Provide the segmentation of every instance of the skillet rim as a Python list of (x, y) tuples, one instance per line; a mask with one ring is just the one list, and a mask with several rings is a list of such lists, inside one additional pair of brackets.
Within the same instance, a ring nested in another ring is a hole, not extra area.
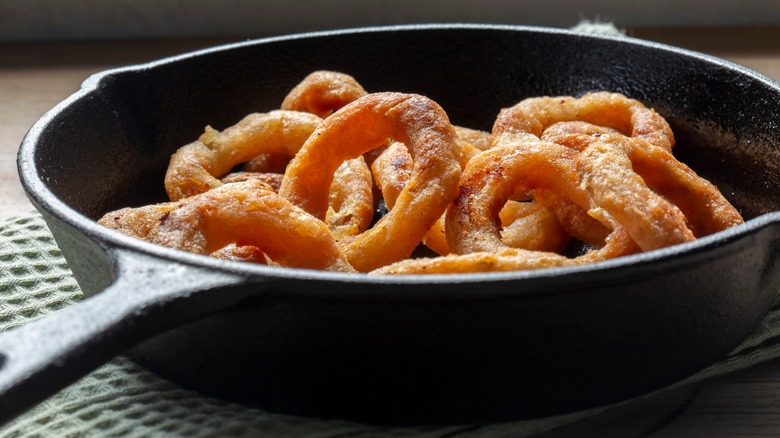
[[(687, 49), (626, 36), (613, 36), (587, 33), (564, 29), (534, 26), (461, 23), (438, 23), (363, 27), (280, 35), (224, 44), (166, 57), (148, 62), (109, 69), (94, 73), (84, 80), (79, 89), (49, 110), (35, 122), (23, 139), (17, 155), (17, 163), (20, 180), (27, 195), (36, 207), (77, 230), (82, 236), (98, 244), (115, 266), (118, 261), (115, 251), (125, 250), (142, 255), (150, 255), (170, 263), (178, 263), (215, 271), (241, 275), (244, 279), (323, 281), (364, 285), (371, 284), (396, 285), (439, 285), (473, 283), (536, 282), (555, 284), (581, 283), (606, 276), (615, 281), (637, 276), (646, 277), (668, 268), (671, 263), (679, 268), (706, 256), (718, 247), (746, 238), (764, 228), (780, 224), (780, 211), (769, 212), (748, 220), (738, 226), (689, 242), (661, 249), (580, 266), (518, 271), (482, 273), (369, 276), (364, 274), (342, 273), (294, 268), (279, 268), (218, 259), (152, 244), (105, 228), (71, 207), (53, 193), (42, 179), (35, 164), (35, 153), (41, 135), (61, 112), (71, 105), (97, 91), (105, 79), (120, 74), (134, 74), (183, 60), (205, 56), (211, 53), (231, 51), (244, 47), (305, 39), (366, 33), (411, 32), (422, 30), (485, 30), (567, 35), (572, 37), (605, 40), (663, 51), (713, 64), (760, 82), (780, 93), (780, 83), (748, 68), (727, 60)], [(468, 295), (481, 296), (481, 291), (475, 289)], [(511, 290), (512, 295), (533, 291)]]

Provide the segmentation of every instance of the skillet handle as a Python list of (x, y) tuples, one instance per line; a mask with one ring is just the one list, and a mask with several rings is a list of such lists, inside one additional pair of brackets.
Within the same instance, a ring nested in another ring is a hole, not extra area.
[[(0, 425), (4, 424), (95, 369), (117, 355), (146, 338), (182, 323), (228, 307), (245, 298), (248, 292), (238, 290), (226, 291), (220, 289), (245, 282), (242, 276), (208, 270), (119, 249), (113, 255), (117, 268), (115, 282), (101, 292), (71, 306), (0, 334)], [(256, 293), (263, 287), (257, 288), (247, 288)]]

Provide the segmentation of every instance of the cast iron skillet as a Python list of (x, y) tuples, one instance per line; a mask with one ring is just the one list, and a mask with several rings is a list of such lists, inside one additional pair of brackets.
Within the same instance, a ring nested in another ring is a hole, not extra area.
[[(276, 412), (392, 424), (446, 424), (503, 421), (572, 411), (626, 399), (675, 383), (723, 357), (753, 331), (769, 307), (780, 283), (777, 242), (780, 237), (780, 84), (733, 64), (680, 49), (630, 39), (586, 35), (551, 29), (477, 25), (425, 25), (314, 33), (235, 44), (94, 75), (78, 92), (49, 112), (33, 127), (21, 146), (18, 162), (23, 185), (49, 225), (88, 300), (0, 336), (0, 412), (6, 421), (121, 352), (186, 387)], [(643, 101), (668, 118), (678, 138), (677, 156), (717, 185), (748, 220), (745, 224), (695, 242), (585, 267), (476, 275), (376, 277), (266, 267), (217, 260), (147, 244), (101, 228), (93, 220), (115, 208), (164, 200), (162, 178), (171, 152), (197, 137), (207, 123), (221, 130), (248, 113), (277, 109), (288, 89), (317, 68), (353, 74), (369, 91), (403, 91), (425, 94), (444, 106), (454, 124), (489, 130), (498, 111), (526, 97), (613, 90)]]

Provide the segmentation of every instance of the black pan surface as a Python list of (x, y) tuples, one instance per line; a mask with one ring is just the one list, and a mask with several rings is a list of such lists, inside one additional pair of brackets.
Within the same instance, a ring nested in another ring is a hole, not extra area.
[[(588, 35), (552, 29), (485, 25), (427, 25), (360, 29), (272, 38), (230, 45), (98, 74), (88, 79), (80, 91), (48, 113), (30, 131), (19, 152), (19, 169), (25, 189), (46, 219), (84, 292), (92, 297), (47, 319), (0, 336), (0, 411), (5, 421), (117, 354), (128, 351), (138, 362), (187, 387), (275, 412), (392, 424), (456, 424), (513, 420), (574, 411), (627, 399), (677, 382), (725, 356), (754, 330), (770, 305), (780, 282), (778, 265), (780, 152), (780, 84), (742, 67), (704, 55), (632, 39)], [(97, 226), (93, 221), (114, 208), (164, 201), (163, 176), (171, 153), (198, 136), (206, 124), (222, 130), (249, 113), (277, 109), (287, 91), (309, 73), (322, 68), (352, 74), (369, 91), (399, 91), (423, 94), (440, 103), (455, 124), (488, 131), (499, 110), (532, 95), (576, 95), (595, 90), (617, 91), (647, 103), (668, 119), (677, 137), (676, 156), (715, 183), (748, 220), (744, 225), (687, 244), (583, 267), (510, 273), (380, 278), (249, 265), (212, 259), (139, 242)]]

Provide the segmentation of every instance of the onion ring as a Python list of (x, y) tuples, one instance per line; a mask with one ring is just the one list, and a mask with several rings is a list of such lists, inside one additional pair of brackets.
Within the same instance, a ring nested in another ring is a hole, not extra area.
[(668, 149), (674, 146), (674, 137), (671, 128), (664, 118), (638, 101), (618, 93), (604, 92), (595, 92), (586, 94), (578, 98), (568, 96), (527, 98), (509, 108), (502, 109), (494, 123), (491, 141), (494, 145), (502, 142), (501, 137), (507, 135), (514, 137), (514, 141), (536, 141), (548, 127), (558, 122), (579, 121), (612, 128), (628, 136), (644, 139), (651, 144)]
[[(237, 124), (220, 133), (209, 126), (199, 140), (181, 148), (173, 155), (165, 179), (165, 186), (171, 200), (177, 200), (221, 186), (224, 182), (218, 179), (239, 164), (259, 155), (263, 157), (275, 156), (277, 167), (280, 155), (288, 156), (287, 160), (296, 155), (301, 146), (323, 121), (317, 116), (309, 113), (280, 110), (276, 110), (265, 114), (258, 113), (247, 116)], [(333, 222), (328, 222), (339, 239), (356, 234), (369, 226), (373, 213), (371, 193), (372, 182), (370, 173), (364, 161), (358, 159), (354, 162), (344, 163), (344, 168), (339, 171), (331, 187), (334, 193)], [(229, 180), (249, 178), (248, 174), (232, 176)], [(357, 175), (360, 179), (353, 180), (352, 175)]]
[[(572, 201), (551, 190), (545, 189), (535, 189), (532, 194), (534, 204), (542, 205), (552, 212), (560, 225), (567, 234), (592, 247), (600, 247), (605, 244), (605, 240), (612, 230), (601, 222), (589, 215), (587, 211)], [(608, 218), (606, 222), (611, 221)]]
[(578, 152), (560, 145), (537, 141), (515, 144), (496, 146), (476, 156), (468, 163), (461, 178), (459, 195), (447, 212), (446, 223), (447, 239), (453, 252), (460, 254), (483, 251), (496, 253), (510, 248), (500, 240), (501, 225), (499, 213), (510, 198), (518, 191), (545, 188), (555, 191), (585, 207), (589, 206), (587, 193), (578, 188), (578, 181), (573, 165)]
[[(530, 250), (541, 251), (558, 252), (564, 249), (572, 237), (563, 226), (552, 211), (534, 202), (521, 202), (509, 200), (504, 206), (499, 213), (502, 228), (500, 232), (501, 241), (508, 247)], [(430, 249), (440, 255), (452, 254), (452, 250), (447, 240), (446, 227), (446, 212), (431, 228), (423, 238), (423, 243)]]
[(561, 252), (571, 240), (571, 236), (562, 225), (552, 210), (537, 202), (519, 202), (509, 200), (499, 212), (502, 229), (500, 233), (502, 242), (508, 247), (547, 252)]
[[(388, 208), (392, 208), (398, 196), (411, 178), (413, 165), (413, 161), (408, 149), (403, 143), (392, 141), (379, 153), (372, 159), (371, 168), (373, 179), (382, 194)], [(465, 168), (466, 163), (474, 156), (482, 151), (461, 139), (461, 148), (460, 159), (461, 169)], [(458, 127), (454, 126), (457, 133)]]
[[(397, 198), (412, 176), (413, 168), (413, 161), (408, 149), (402, 142), (392, 141), (384, 148), (374, 158), (371, 164), (371, 171), (373, 179), (384, 199), (386, 206), (391, 209), (394, 205)], [(461, 141), (460, 165), (463, 169), (468, 160), (481, 151)]]
[(315, 115), (299, 112), (277, 110), (267, 113), (256, 113), (248, 115), (236, 124), (220, 132), (208, 126), (198, 140), (180, 148), (171, 158), (165, 178), (165, 187), (171, 201), (182, 199), (221, 186), (220, 178), (228, 173), (237, 165), (266, 152), (283, 153), (291, 157), (295, 155), (301, 146), (321, 123), (321, 119)]
[[(370, 224), (373, 218), (372, 177), (363, 157), (345, 161), (336, 171), (330, 188), (329, 207), (326, 220), (335, 236), (338, 240), (355, 235), (365, 230)], [(339, 72), (321, 70), (313, 72), (307, 76), (287, 94), (281, 105), (281, 109), (311, 113), (324, 119), (345, 105), (367, 94), (365, 90), (352, 76)], [(270, 159), (261, 156), (254, 159), (266, 161)], [(255, 167), (259, 163), (249, 162)]]
[[(337, 240), (353, 236), (367, 229), (373, 219), (373, 182), (371, 173), (363, 158), (359, 157), (344, 162), (336, 171), (329, 192), (329, 204), (326, 221)], [(260, 180), (271, 186), (278, 193), (284, 174), (270, 173), (246, 172), (232, 172), (221, 179), (222, 183), (231, 183), (252, 180)]]
[(576, 258), (569, 258), (552, 252), (536, 251), (514, 248), (504, 249), (498, 252), (476, 252), (465, 254), (450, 254), (445, 256), (429, 258), (407, 259), (378, 268), (367, 274), (372, 276), (379, 275), (446, 274), (511, 271), (565, 267), (582, 265), (637, 252), (638, 248), (625, 232), (624, 228), (617, 228), (607, 239), (605, 244), (601, 249), (589, 252)]
[(312, 72), (290, 91), (281, 104), (281, 109), (311, 113), (323, 118), (327, 117), (335, 111), (347, 104), (367, 94), (361, 85), (351, 76), (343, 73), (323, 70)]
[[(447, 240), (454, 253), (462, 255), (477, 252), (500, 253), (512, 249), (501, 240), (501, 229), (499, 213), (511, 196), (517, 191), (542, 188), (552, 190), (586, 210), (590, 204), (588, 193), (579, 187), (579, 179), (574, 169), (574, 164), (579, 152), (563, 146), (538, 140), (534, 142), (527, 142), (497, 146), (480, 154), (471, 160), (462, 175), (459, 195), (447, 212), (446, 221)], [(618, 226), (611, 235), (623, 237), (607, 239), (611, 244), (573, 259), (572, 264), (597, 261), (617, 256), (624, 250), (626, 255), (639, 250)], [(525, 254), (523, 258), (537, 256)]]
[(444, 110), (432, 100), (420, 95), (387, 92), (370, 94), (352, 102), (327, 118), (319, 129), (311, 136), (288, 166), (279, 193), (318, 218), (324, 218), (327, 210), (327, 191), (336, 169), (346, 159), (353, 158), (382, 145), (390, 138), (407, 145), (413, 158), (413, 171), (409, 182), (400, 193), (389, 213), (368, 230), (344, 242), (344, 250), (350, 261), (358, 271), (366, 272), (409, 256), (426, 232), (443, 213), (457, 193), (457, 184), (461, 171), (459, 161), (461, 146), (458, 138)]
[[(502, 239), (511, 247), (539, 250), (554, 251), (561, 250), (569, 240), (568, 236), (555, 218), (539, 206), (533, 205), (520, 206), (519, 203), (509, 202), (502, 212), (502, 224), (506, 226), (502, 232)], [(392, 209), (399, 194), (407, 184), (412, 175), (412, 158), (407, 149), (402, 143), (392, 142), (373, 162), (371, 168), (374, 180), (380, 191), (388, 208)], [(422, 241), (428, 248), (441, 255), (449, 254), (451, 250), (446, 239), (444, 213), (423, 237)], [(470, 153), (481, 151), (471, 146), (471, 150), (462, 149), (461, 164), (465, 168), (464, 156)]]
[(583, 187), (588, 190), (595, 204), (606, 211), (619, 223), (623, 225), (642, 250), (647, 251), (693, 240), (697, 237), (720, 231), (743, 222), (742, 217), (713, 184), (698, 175), (687, 166), (675, 159), (669, 150), (618, 134), (603, 135), (585, 149), (576, 160), (576, 168), (581, 178)]
[[(563, 227), (573, 236), (590, 246), (597, 247), (603, 246), (606, 238), (612, 230), (592, 217), (584, 210), (572, 202), (549, 190), (540, 189), (535, 191), (533, 197), (534, 201), (540, 203), (553, 211)], [(580, 151), (585, 148), (599, 137), (606, 134), (617, 133), (615, 129), (577, 120), (554, 123), (545, 129), (540, 138), (544, 141), (555, 143)]]
[(257, 247), (273, 261), (285, 267), (316, 269), (344, 272), (354, 272), (325, 223), (310, 215), (275, 193), (271, 187), (261, 181), (250, 180), (223, 185), (210, 191), (181, 200), (135, 208), (126, 208), (105, 215), (97, 222), (104, 226), (153, 243), (198, 254), (212, 254), (231, 244)]
[[(674, 136), (666, 120), (650, 108), (646, 107), (638, 101), (617, 93), (599, 92), (586, 94), (579, 98), (569, 97), (539, 97), (525, 99), (512, 107), (501, 111), (494, 124), (492, 142), (496, 144), (543, 140), (581, 151), (600, 136), (622, 131), (651, 140), (664, 147), (671, 149), (674, 143)], [(549, 190), (538, 190), (534, 199), (553, 211), (563, 227), (570, 234), (585, 243), (595, 247), (603, 246), (610, 229), (589, 215), (587, 210), (579, 207), (570, 200)], [(610, 218), (603, 218), (606, 223)]]
[[(334, 111), (354, 100), (367, 94), (361, 85), (352, 77), (343, 73), (330, 71), (316, 71), (310, 74), (292, 89), (284, 99), (281, 105), (282, 110), (310, 113), (324, 119)], [(253, 172), (283, 172), (292, 155), (285, 153), (278, 154), (267, 152), (262, 153), (243, 164), (242, 170)]]
[[(412, 159), (407, 148), (401, 142), (391, 142), (372, 158), (371, 169), (373, 178), (388, 208), (392, 208), (396, 199), (411, 177), (412, 165)], [(482, 148), (490, 148), (489, 142), (490, 134), (486, 132), (457, 126), (453, 126), (461, 144), (460, 164), (462, 170), (471, 158), (481, 152)], [(447, 254), (451, 252), (446, 240), (444, 218), (443, 214), (421, 240), (428, 248), (441, 255)], [(523, 245), (516, 237), (515, 241), (519, 245)], [(520, 236), (517, 232), (513, 236)]]

